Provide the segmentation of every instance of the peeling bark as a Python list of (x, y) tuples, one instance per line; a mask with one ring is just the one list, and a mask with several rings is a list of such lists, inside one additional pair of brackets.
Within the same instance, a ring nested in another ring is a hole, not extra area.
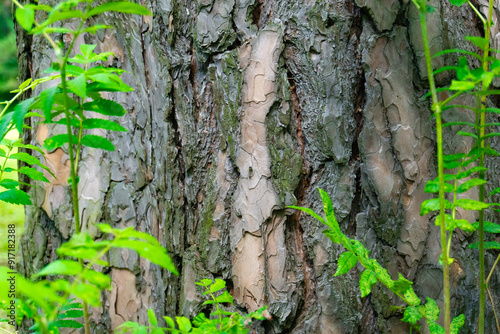
[[(146, 309), (151, 307), (159, 318), (163, 315), (191, 317), (208, 309), (196, 281), (205, 278), (224, 278), (239, 307), (250, 311), (267, 304), (274, 320), (255, 329), (261, 333), (409, 333), (409, 327), (400, 321), (402, 315), (390, 307), (401, 303), (383, 287), (377, 286), (371, 295), (361, 299), (357, 282), (361, 268), (333, 278), (342, 249), (323, 236), (321, 223), (285, 206), (300, 205), (322, 212), (317, 187), (330, 193), (342, 230), (362, 241), (393, 276), (399, 271), (413, 281), (420, 297), (428, 296), (442, 302), (442, 281), (438, 258), (440, 250), (438, 232), (431, 216), (419, 216), (420, 203), (430, 195), (423, 192), (427, 180), (435, 177), (433, 125), (427, 101), (422, 100), (427, 84), (418, 18), (410, 1), (380, 0), (319, 1), (243, 0), (152, 0), (144, 3), (153, 13), (152, 17), (105, 14), (92, 23), (111, 24), (118, 29), (79, 39), (75, 44), (96, 43), (98, 52), (112, 51), (117, 59), (104, 65), (127, 69), (124, 81), (136, 89), (132, 92), (105, 96), (124, 105), (128, 115), (118, 120), (130, 132), (106, 134), (118, 150), (108, 153), (85, 147), (80, 168), (80, 203), (83, 227), (97, 238), (102, 238), (94, 223), (105, 222), (117, 227), (131, 226), (154, 235), (168, 250), (181, 274), (179, 278), (137, 257), (134, 252), (120, 250), (109, 253), (113, 290), (102, 293), (103, 309), (92, 311), (92, 333), (108, 333), (127, 319), (147, 323)], [(27, 208), (26, 230), (20, 245), (20, 272), (30, 275), (56, 257), (55, 249), (74, 232), (67, 179), (69, 162), (66, 151), (59, 149), (47, 153), (47, 162), (58, 178), (32, 191), (35, 205)], [(476, 236), (458, 232), (453, 239), (453, 309), (466, 315), (465, 333), (474, 333), (477, 315), (477, 255), (466, 247)], [(471, 48), (462, 37), (477, 34), (482, 29), (469, 8), (431, 1), (438, 8), (428, 21), (432, 52), (452, 47)], [(18, 33), (21, 79), (40, 76), (51, 61), (47, 43), (40, 37)], [(25, 133), (26, 140), (37, 143), (63, 129), (33, 123), (34, 131)], [(445, 133), (448, 153), (470, 147), (470, 142), (456, 135), (457, 126)], [(473, 116), (460, 110), (442, 116), (448, 120), (467, 120)], [(434, 68), (457, 61), (451, 54), (435, 61)], [(495, 330), (491, 311), (487, 311), (487, 333)], [(498, 279), (494, 275), (489, 288), (498, 297)], [(498, 165), (492, 161), (489, 166), (492, 178), (500, 174)], [(493, 46), (499, 43), (497, 22), (492, 32)], [(445, 73), (439, 75), (438, 84), (445, 85), (451, 78)], [(486, 266), (492, 265), (496, 254), (487, 253)], [(491, 213), (489, 219), (498, 219), (498, 213)], [(484, 0), (477, 3), (484, 10)]]

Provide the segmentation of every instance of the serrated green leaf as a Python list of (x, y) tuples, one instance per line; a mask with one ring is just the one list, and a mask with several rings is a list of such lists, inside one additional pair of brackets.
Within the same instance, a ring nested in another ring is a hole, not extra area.
[[(438, 193), (439, 191), (439, 181), (437, 180), (428, 181), (425, 187), (424, 191), (428, 193)], [(450, 184), (445, 182), (444, 184), (444, 188), (445, 192), (452, 192), (453, 190), (453, 186)]]
[(82, 310), (78, 309), (71, 309), (59, 314), (58, 317), (59, 319), (72, 318), (78, 318), (84, 316), (84, 312)]
[(41, 104), (41, 110), (43, 111), (44, 117), (47, 121), (51, 121), (52, 117), (52, 108), (54, 103), (56, 92), (57, 94), (58, 87), (56, 86), (57, 87), (53, 87), (46, 89), (40, 93), (37, 103)]
[(459, 199), (455, 201), (455, 205), (467, 210), (480, 210), (488, 208), (491, 204), (489, 204), (475, 200), (469, 199)]
[(471, 90), (472, 89), (476, 87), (475, 82), (469, 81), (464, 81), (452, 80), (452, 83), (449, 88), (450, 90), (463, 91)]
[[(484, 152), (486, 155), (495, 156), (500, 156), (500, 154), (497, 150), (487, 147), (484, 148)], [(500, 123), (497, 124), (500, 126)]]
[(430, 323), (429, 324), (429, 330), (430, 334), (445, 334), (445, 332), (443, 328), (438, 324), (436, 322), (432, 322)]
[[(500, 224), (493, 223), (491, 222), (485, 222), (487, 221), (483, 222), (483, 229), (485, 232), (492, 233), (500, 233)], [(471, 225), (477, 230), (478, 228), (479, 230), (479, 222), (476, 222)]]
[(159, 328), (153, 328), (150, 333), (151, 334), (165, 334), (165, 331), (163, 329)]
[(111, 2), (105, 3), (96, 7), (89, 11), (86, 17), (88, 18), (101, 13), (113, 11), (118, 12), (131, 14), (144, 15), (151, 15), (150, 11), (144, 7), (140, 5), (135, 3), (129, 2), (115, 1), (117, 2)]
[(460, 6), (467, 2), (467, 0), (450, 0), (450, 3), (455, 6)]
[(48, 179), (45, 177), (43, 173), (33, 168), (25, 166), (24, 166), (18, 170), (18, 172), (26, 175), (33, 180), (47, 182), (45, 183), (50, 183)]
[(29, 85), (32, 81), (32, 78), (29, 78), (24, 81), (24, 82), (19, 85), (19, 91), (20, 91), (29, 86)]
[(167, 324), (169, 328), (176, 328), (175, 323), (171, 317), (167, 316), (163, 316), (163, 317)]
[(469, 223), (466, 219), (457, 219), (453, 220), (454, 225), (453, 228), (459, 228), (465, 231), (469, 232), (473, 232), (476, 230), (473, 225)]
[(489, 42), (489, 41), (482, 37), (470, 36), (466, 36), (465, 39), (471, 42), (476, 46), (484, 51), (487, 46)]
[(338, 261), (337, 270), (334, 276), (338, 276), (346, 273), (355, 266), (358, 261), (358, 259), (355, 254), (349, 251), (348, 251), (341, 254)]
[(115, 149), (114, 145), (107, 139), (103, 137), (95, 135), (86, 135), (81, 139), (81, 144), (88, 147), (97, 148), (103, 149), (109, 151), (114, 151)]
[(444, 168), (449, 169), (454, 169), (460, 166), (462, 164), (458, 161), (452, 161), (448, 162), (444, 162)]
[(87, 92), (86, 94), (87, 87), (86, 89), (87, 84), (85, 75), (86, 74), (82, 73), (74, 79), (67, 82), (67, 86), (70, 88), (73, 93), (77, 95), (83, 99), (86, 98)]
[(460, 314), (459, 316), (455, 317), (452, 321), (450, 325), (450, 333), (453, 334), (458, 334), (462, 326), (463, 326), (465, 322), (465, 318), (464, 314)]
[[(437, 198), (433, 199), (425, 200), (421, 205), (420, 215), (424, 215), (432, 211), (435, 211), (440, 209), (440, 207), (439, 198)], [(452, 205), (448, 200), (444, 200), (445, 204), (445, 209), (451, 209)]]
[(13, 115), (12, 120), (15, 125), (15, 126), (19, 133), (23, 133), (22, 132), (24, 121), (24, 117), (29, 110), (30, 106), (34, 103), (34, 98), (29, 98), (17, 104), (13, 111)]
[(129, 92), (134, 90), (134, 89), (127, 85), (123, 83), (118, 83), (114, 82), (110, 83), (93, 82), (87, 85), (87, 92), (89, 93), (102, 92)]
[(80, 54), (76, 54), (74, 57), (68, 58), (68, 61), (75, 64), (88, 64), (88, 60), (82, 55)]
[(374, 284), (377, 283), (377, 279), (375, 273), (372, 271), (367, 269), (362, 272), (359, 282), (361, 292), (361, 296), (362, 298), (370, 294), (371, 293), (371, 289)]
[(459, 153), (455, 154), (447, 154), (443, 156), (443, 161), (448, 162), (452, 161), (459, 160), (463, 159), (466, 155), (465, 153)]
[(330, 198), (327, 193), (323, 190), (319, 188), (318, 187), (323, 204), (323, 208), (325, 215), (326, 219), (325, 222), (327, 226), (329, 226), (336, 237), (340, 233), (340, 229), (334, 213), (333, 205)]
[[(84, 70), (76, 65), (68, 64), (66, 66), (67, 75), (68, 74), (72, 75), (76, 77), (83, 75), (84, 75)], [(70, 82), (74, 80), (69, 81)], [(62, 104), (60, 105), (65, 105), (63, 104)]]
[(32, 203), (30, 199), (30, 196), (25, 192), (21, 190), (15, 189), (11, 189), (1, 192), (0, 193), (0, 201), (2, 201), (13, 204), (20, 205), (32, 205)]
[[(48, 34), (53, 33), (59, 33), (64, 34), (68, 33), (71, 34), (75, 34), (76, 32), (77, 31), (68, 28), (60, 27), (47, 27), (43, 29), (43, 32), (48, 33)], [(36, 29), (35, 34), (40, 33), (42, 32), (42, 30)]]
[(87, 270), (82, 276), (82, 278), (87, 280), (89, 283), (93, 284), (99, 288), (100, 289), (105, 289), (111, 287), (111, 278), (108, 276), (102, 273), (92, 270)]
[[(84, 16), (83, 15), (82, 11), (78, 10), (64, 10), (60, 11), (56, 10), (53, 10), (49, 16), (46, 22), (50, 23), (49, 24), (60, 21), (75, 18), (81, 18)], [(45, 25), (45, 22), (41, 23)]]
[(211, 322), (209, 321), (211, 320), (207, 318), (204, 313), (199, 313), (198, 315), (193, 318), (193, 325), (199, 328), (200, 327), (204, 324)]
[[(44, 148), (48, 151), (52, 151), (64, 145), (64, 144), (68, 143), (68, 135), (66, 134), (59, 134), (61, 135), (56, 135), (48, 138), (44, 141), (43, 148)], [(74, 144), (78, 142), (78, 138), (74, 135), (72, 135), (72, 143)]]
[(424, 307), (424, 313), (427, 319), (431, 320), (432, 321), (437, 321), (439, 317), (440, 311), (439, 307), (436, 302), (436, 301), (428, 297), (427, 298), (427, 302)]
[(218, 303), (228, 303), (233, 304), (233, 298), (227, 290), (220, 295), (215, 298), (215, 301)]
[(103, 119), (89, 118), (90, 119), (85, 119), (83, 122), (83, 128), (86, 129), (103, 129), (113, 131), (127, 132), (128, 130), (122, 126), (115, 122)]
[(410, 306), (417, 306), (421, 304), (421, 300), (420, 299), (416, 294), (412, 288), (409, 289), (405, 291), (404, 296), (406, 300)]
[(138, 334), (138, 331), (140, 326), (137, 322), (127, 321), (126, 321), (115, 329), (115, 334)]
[(70, 260), (56, 260), (50, 263), (37, 273), (33, 277), (38, 277), (48, 275), (76, 275), (83, 271), (82, 265), (76, 261)]
[(16, 188), (19, 184), (19, 182), (15, 180), (6, 178), (0, 181), (0, 186), (6, 189), (12, 189)]
[(476, 179), (471, 179), (463, 183), (457, 188), (457, 192), (460, 193), (462, 193), (472, 188), (473, 187), (485, 184), (487, 181), (483, 179), (479, 179), (475, 178)]
[[(118, 75), (124, 73), (128, 73), (128, 72), (124, 70), (119, 68), (108, 67), (104, 67), (101, 65), (99, 65), (94, 67), (87, 70), (87, 74), (89, 75), (93, 75), (101, 73), (113, 73)], [(92, 98), (95, 100), (99, 99), (101, 95), (97, 94), (96, 93), (96, 98)]]
[(399, 277), (397, 281), (394, 281), (392, 287), (391, 286), (391, 291), (396, 292), (400, 294), (405, 294), (405, 293), (409, 288), (410, 290), (413, 283), (405, 278), (401, 273), (398, 273)]
[(191, 323), (188, 318), (182, 317), (176, 317), (176, 321), (179, 327), (179, 330), (188, 332), (190, 331), (192, 327)]
[[(92, 74), (88, 74), (88, 78), (95, 82), (112, 85), (116, 85), (120, 86), (124, 84), (120, 77), (115, 74), (108, 72), (98, 72), (100, 73)], [(111, 53), (105, 53), (97, 56), (97, 55), (92, 58), (92, 61), (96, 61), (100, 60), (105, 61), (108, 57), (114, 55)]]
[(27, 153), (23, 152), (19, 152), (13, 154), (9, 156), (9, 159), (14, 159), (19, 160), (31, 165), (35, 165), (39, 166), (47, 171), (53, 176), (55, 177), (55, 176), (50, 170), (47, 166), (43, 165), (39, 159)]
[(34, 23), (34, 18), (35, 12), (33, 8), (28, 5), (25, 5), (24, 8), (17, 8), (15, 14), (16, 19), (23, 29), (30, 31)]
[(95, 307), (100, 306), (101, 302), (100, 301), (100, 289), (92, 285), (86, 284), (77, 284), (72, 290), (73, 294), (77, 297), (86, 302), (90, 305)]
[[(78, 119), (74, 118), (70, 118), (70, 125), (78, 129), (80, 128), (80, 122)], [(58, 120), (50, 122), (52, 124), (56, 124), (67, 125), (67, 118), (62, 118)]]
[(155, 326), (155, 328), (158, 324), (158, 322), (153, 310), (152, 309), (148, 309), (147, 311), (148, 313), (148, 317), (150, 325)]
[(91, 55), (93, 51), (96, 47), (96, 45), (88, 44), (82, 44), (81, 46), (80, 44), (80, 49), (81, 53), (84, 57), (89, 58)]
[(62, 320), (58, 320), (53, 323), (54, 326), (60, 328), (80, 328), (84, 327), (82, 324), (74, 320), (66, 319)]
[(216, 278), (214, 283), (210, 286), (209, 291), (213, 293), (218, 291), (226, 287), (226, 283), (224, 280)]
[[(89, 60), (91, 62), (104, 61), (108, 61), (111, 56), (111, 59), (114, 59), (114, 55), (115, 56), (113, 52), (104, 52), (102, 53), (96, 54), (92, 56)], [(116, 76), (114, 79), (116, 83), (123, 84), (123, 82), (120, 78)], [(104, 71), (107, 73), (111, 73), (114, 71)], [(100, 80), (96, 80), (94, 81), (98, 81)]]
[(83, 305), (82, 304), (78, 302), (74, 302), (74, 303), (67, 304), (62, 307), (61, 310), (62, 311), (68, 310), (71, 309), (82, 309), (83, 307)]
[(301, 207), (295, 206), (287, 206), (287, 208), (297, 209), (302, 211), (312, 216), (321, 222), (326, 225), (326, 223), (322, 217), (317, 214), (312, 210), (308, 208)]
[(11, 122), (13, 118), (14, 113), (13, 112), (8, 110), (8, 111), (4, 113), (4, 114), (0, 119), (0, 140), (3, 140), (6, 134), (10, 129)]
[(96, 112), (104, 115), (111, 116), (122, 116), (126, 114), (126, 111), (121, 105), (114, 101), (103, 99), (98, 99), (100, 100), (95, 100), (91, 102), (84, 103), (83, 108), (84, 110)]
[(108, 224), (96, 224), (97, 226), (102, 232), (107, 233), (113, 233), (113, 228)]
[(410, 323), (413, 325), (415, 325), (422, 317), (421, 313), (419, 311), (416, 307), (412, 306), (407, 306), (409, 307), (406, 307), (402, 321)]
[[(484, 242), (484, 249), (500, 249), (500, 243), (495, 241), (492, 241), (488, 242)], [(476, 242), (469, 245), (469, 248), (474, 249), (478, 249), (479, 247), (479, 242)]]

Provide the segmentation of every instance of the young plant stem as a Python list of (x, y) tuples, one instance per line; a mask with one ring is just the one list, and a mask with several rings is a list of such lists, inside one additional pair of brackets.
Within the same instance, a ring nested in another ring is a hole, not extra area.
[(438, 100), (437, 92), (433, 74), (426, 22), (426, 12), (427, 0), (420, 0), (418, 7), (421, 25), (423, 43), (425, 52), (425, 57), (428, 76), (432, 99), (432, 109), (436, 119), (438, 166), (439, 194), (439, 211), (441, 225), (440, 227), (443, 269), (444, 312), (444, 328), (446, 334), (450, 334), (450, 283), (447, 246), (446, 223), (445, 217), (444, 178), (443, 140), (441, 109), (441, 105)]
[(219, 317), (219, 330), (222, 330), (222, 316), (221, 311), (219, 307), (219, 303), (217, 302), (215, 297), (212, 293), (208, 287), (205, 287), (213, 300), (214, 300)]
[[(64, 111), (66, 118), (66, 124), (68, 136), (68, 144), (69, 158), (71, 166), (71, 182), (73, 203), (73, 207), (75, 223), (75, 230), (78, 235), (81, 231), (81, 227), (79, 211), (79, 202), (77, 177), (78, 169), (78, 160), (80, 152), (81, 140), (81, 128), (80, 126), (79, 139), (77, 145), (77, 155), (75, 158), (74, 154), (72, 138), (71, 113), (68, 107), (68, 102), (67, 95), (68, 93), (66, 77), (66, 67), (68, 59), (76, 41), (83, 27), (85, 20), (81, 19), (78, 27), (69, 46), (67, 51), (61, 61), (61, 83), (63, 91), (63, 97)], [(85, 334), (90, 334), (90, 329), (88, 307), (87, 303), (83, 301), (84, 322)], [(91, 4), (88, 4), (85, 12), (85, 16), (88, 12)], [(83, 260), (79, 259), (79, 263), (83, 265)]]
[[(486, 297), (485, 266), (484, 260), (485, 256), (484, 241), (484, 210), (480, 210), (478, 219), (479, 225), (479, 275), (480, 273), (479, 281), (480, 291), (478, 325), (478, 334), (484, 334), (485, 306)], [(488, 63), (490, 42), (490, 34), (492, 18), (493, 4), (493, 0), (490, 0), (488, 15), (484, 29), (484, 34), (486, 45), (483, 54), (482, 67), (485, 73), (488, 69)], [(480, 100), (478, 99), (480, 114), (479, 120), (480, 124), (479, 139), (481, 148), (485, 147), (484, 141), (485, 129), (485, 111), (486, 95), (483, 95)], [(484, 202), (485, 198), (484, 190), (484, 186), (482, 183), (479, 187), (479, 201)], [(484, 161), (485, 157), (484, 152), (482, 152), (479, 161), (479, 166), (484, 168)], [(481, 92), (487, 91), (489, 87), (484, 79), (481, 86)], [(480, 170), (479, 177), (483, 181), (485, 178), (485, 172)]]

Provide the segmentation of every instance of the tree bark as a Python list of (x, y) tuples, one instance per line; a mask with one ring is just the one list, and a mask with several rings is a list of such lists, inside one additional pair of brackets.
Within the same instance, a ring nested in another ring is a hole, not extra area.
[[(101, 239), (94, 223), (105, 222), (117, 227), (132, 227), (152, 234), (168, 249), (181, 275), (175, 276), (124, 250), (109, 254), (113, 290), (102, 294), (103, 309), (92, 311), (92, 333), (106, 333), (127, 320), (147, 322), (147, 308), (154, 308), (156, 315), (180, 315), (191, 317), (204, 310), (202, 293), (194, 283), (203, 278), (225, 278), (237, 306), (250, 311), (267, 304), (274, 319), (258, 328), (261, 333), (409, 333), (409, 327), (401, 321), (402, 314), (390, 306), (403, 304), (385, 288), (377, 285), (370, 297), (360, 298), (358, 280), (361, 268), (333, 278), (342, 249), (323, 236), (321, 222), (285, 206), (297, 205), (323, 211), (317, 187), (330, 193), (342, 230), (361, 241), (394, 276), (399, 271), (412, 281), (422, 300), (427, 296), (442, 302), (439, 234), (431, 216), (419, 216), (420, 203), (432, 195), (424, 193), (426, 181), (436, 176), (434, 128), (427, 100), (422, 99), (428, 87), (417, 11), (409, 1), (345, 0), (340, 1), (228, 0), (151, 0), (144, 3), (154, 14), (150, 17), (104, 14), (91, 23), (111, 24), (117, 28), (82, 38), (75, 44), (96, 43), (98, 52), (112, 51), (116, 56), (113, 65), (129, 71), (123, 78), (135, 91), (105, 96), (124, 105), (129, 114), (118, 120), (130, 132), (106, 134), (118, 149), (110, 153), (88, 148), (83, 149), (80, 170), (80, 205), (83, 229)], [(65, 151), (58, 149), (47, 154), (47, 162), (58, 178), (33, 192), (35, 205), (27, 208), (26, 230), (20, 245), (21, 269), (28, 276), (56, 257), (55, 249), (74, 232), (70, 205), (69, 162)], [(478, 309), (478, 253), (466, 247), (478, 237), (458, 231), (453, 238), (452, 301), (454, 315), (465, 313), (467, 321), (461, 333), (475, 333)], [(470, 9), (432, 0), (437, 9), (429, 18), (432, 52), (454, 47), (471, 48), (463, 36), (480, 34), (482, 27)], [(38, 35), (32, 38), (18, 32), (21, 77), (40, 77), (51, 61), (47, 45)], [(446, 133), (447, 152), (458, 152), (471, 145), (452, 128)], [(62, 130), (34, 123), (34, 131), (25, 138), (39, 144), (49, 135)], [(473, 118), (461, 109), (443, 116), (449, 120)], [(491, 306), (487, 306), (487, 333), (496, 332)], [(452, 54), (433, 64), (437, 67), (458, 61)], [(500, 174), (498, 164), (490, 162), (490, 181)], [(489, 284), (494, 294), (500, 293), (497, 274)], [(486, 263), (489, 269), (497, 255), (488, 251)], [(437, 79), (442, 86), (452, 78), (443, 73)], [(498, 43), (497, 27), (491, 39)]]

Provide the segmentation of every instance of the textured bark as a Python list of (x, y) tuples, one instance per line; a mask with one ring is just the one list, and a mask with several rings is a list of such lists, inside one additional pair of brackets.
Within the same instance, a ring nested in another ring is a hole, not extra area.
[[(323, 236), (321, 223), (285, 206), (300, 205), (322, 212), (317, 187), (330, 193), (342, 230), (362, 241), (394, 276), (399, 271), (409, 278), (423, 300), (426, 295), (442, 303), (439, 233), (430, 215), (419, 216), (420, 203), (431, 196), (423, 192), (427, 179), (435, 177), (435, 148), (429, 104), (421, 98), (426, 92), (426, 75), (418, 16), (410, 1), (384, 0), (303, 1), (263, 0), (155, 0), (144, 3), (153, 13), (152, 18), (105, 14), (94, 22), (112, 24), (117, 29), (76, 41), (97, 44), (97, 51), (113, 51), (118, 58), (112, 64), (128, 71), (123, 80), (136, 89), (132, 92), (106, 95), (123, 104), (129, 113), (119, 121), (130, 132), (106, 134), (118, 148), (110, 153), (84, 148), (80, 170), (80, 205), (83, 227), (97, 238), (102, 238), (93, 224), (104, 221), (118, 227), (132, 226), (155, 236), (169, 251), (181, 275), (177, 277), (137, 257), (135, 253), (124, 250), (109, 254), (113, 290), (102, 294), (103, 309), (92, 311), (92, 333), (105, 333), (127, 320), (147, 322), (146, 308), (153, 308), (156, 314), (193, 316), (206, 308), (195, 281), (204, 278), (225, 278), (238, 306), (250, 311), (267, 304), (274, 320), (258, 328), (259, 333), (409, 333), (400, 313), (389, 306), (402, 304), (383, 287), (377, 286), (369, 297), (361, 298), (357, 281), (361, 268), (333, 278), (342, 249)], [(29, 275), (56, 257), (54, 249), (73, 234), (67, 153), (60, 149), (47, 153), (47, 161), (59, 179), (34, 191), (35, 206), (27, 208), (26, 231), (21, 242), (22, 272)], [(454, 314), (465, 313), (467, 320), (462, 333), (474, 333), (478, 312), (477, 253), (467, 247), (477, 236), (457, 232), (453, 238), (452, 299)], [(459, 8), (434, 0), (437, 11), (428, 18), (432, 52), (452, 47), (470, 48), (463, 36), (480, 34), (481, 26), (468, 6)], [(19, 34), (21, 77), (40, 77), (51, 60), (44, 40)], [(451, 127), (446, 134), (447, 152), (458, 152), (472, 143), (455, 134), (458, 127)], [(47, 136), (63, 129), (38, 125), (26, 138), (40, 144)], [(473, 118), (461, 109), (445, 115), (446, 120)], [(493, 315), (488, 305), (486, 333), (495, 332)], [(499, 283), (496, 275), (489, 284), (499, 303)], [(458, 60), (455, 55), (436, 60), (435, 67)], [(490, 162), (490, 180), (500, 174), (498, 164)], [(496, 24), (491, 35), (497, 50), (500, 37)], [(437, 80), (442, 86), (452, 78), (442, 73)], [(496, 254), (488, 252), (486, 264), (491, 267)]]

